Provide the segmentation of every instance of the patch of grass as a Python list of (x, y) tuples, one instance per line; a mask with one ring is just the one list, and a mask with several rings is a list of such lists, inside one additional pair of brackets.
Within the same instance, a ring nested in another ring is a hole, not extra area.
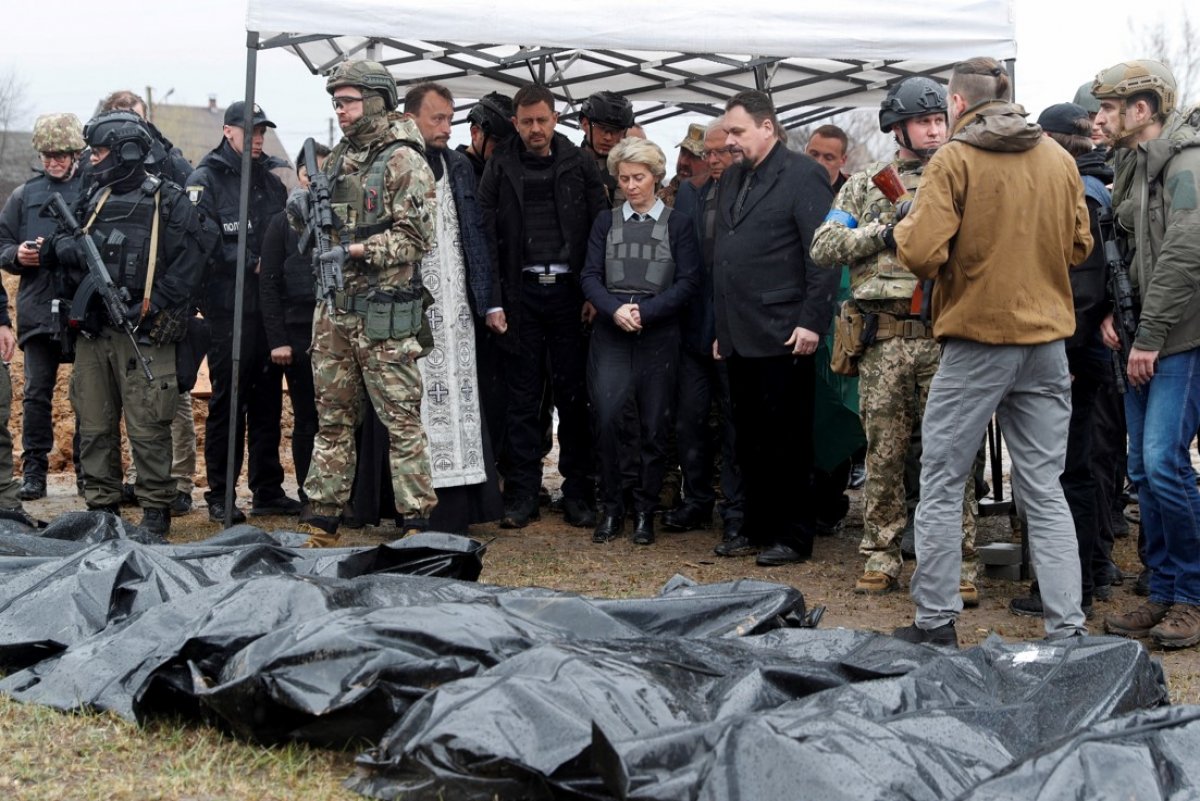
[(234, 740), (214, 728), (161, 720), (142, 728), (109, 715), (70, 715), (31, 705), (22, 705), (0, 695), (0, 794), (8, 801), (68, 799), (83, 801), (222, 801), (229, 799), (344, 801), (361, 797), (341, 787), (341, 782), (352, 770), (353, 754), (320, 750), (297, 744), (269, 748)]

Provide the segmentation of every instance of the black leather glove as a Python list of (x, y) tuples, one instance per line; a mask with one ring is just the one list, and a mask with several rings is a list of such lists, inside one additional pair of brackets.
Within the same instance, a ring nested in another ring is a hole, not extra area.
[(886, 226), (881, 233), (881, 237), (886, 247), (891, 250), (896, 250), (896, 244), (894, 236), (894, 225)]
[[(142, 300), (132, 301), (127, 304), (126, 316), (132, 327), (137, 328), (139, 324), (143, 321), (142, 314)], [(146, 322), (152, 320), (160, 310), (151, 302), (145, 317)]]
[(898, 223), (908, 215), (912, 208), (913, 200), (903, 200), (896, 204), (893, 224)]

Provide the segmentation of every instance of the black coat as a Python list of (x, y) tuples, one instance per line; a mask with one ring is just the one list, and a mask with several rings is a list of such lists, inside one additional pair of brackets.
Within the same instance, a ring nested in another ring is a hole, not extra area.
[[(41, 173), (13, 191), (0, 214), (0, 268), (21, 276), (16, 300), (19, 343), (23, 346), (31, 336), (52, 334), (51, 305), (53, 298), (63, 296), (61, 282), (53, 271), (42, 266), (23, 268), (16, 264), (17, 251), (21, 243), (41, 236), (48, 240), (55, 233), (56, 225), (54, 219), (40, 216), (40, 212), (53, 193), (60, 193), (68, 205), (74, 209), (80, 195), (82, 184), (81, 170), (76, 169), (68, 180), (60, 181)], [(7, 321), (7, 306), (2, 319)]]
[(831, 206), (833, 195), (827, 172), (812, 159), (777, 143), (756, 171), (739, 220), (735, 223), (732, 210), (749, 166), (744, 161), (728, 167), (719, 181), (713, 277), (715, 324), (720, 355), (757, 358), (786, 355), (792, 350), (785, 344), (797, 326), (823, 335), (828, 329), (840, 276), (837, 271), (820, 269), (809, 256), (813, 235)]
[(484, 223), (477, 197), (477, 179), (469, 156), (454, 150), (430, 150), (428, 156), (444, 156), (449, 173), (449, 180), (459, 225), (461, 243), (466, 266), (470, 302), (475, 315), (482, 317), (490, 306), (493, 295), (493, 280), (492, 255), (489, 251), (487, 238), (484, 233)]
[[(219, 146), (206, 155), (188, 178), (186, 188), (188, 195), (196, 205), (203, 223), (210, 222), (216, 226), (220, 239), (210, 261), (201, 307), (207, 317), (231, 317), (234, 310), (238, 236), (241, 157), (224, 139)], [(255, 269), (261, 250), (262, 237), (271, 218), (285, 207), (286, 190), (281, 180), (269, 170), (286, 165), (282, 161), (263, 154), (252, 166), (248, 227), (244, 310), (246, 314), (258, 314), (258, 290)]]
[[(512, 137), (495, 150), (485, 169), (478, 191), (478, 197), (493, 263), (496, 267), (498, 280), (493, 282), (491, 306), (503, 306), (509, 331), (498, 340), (510, 348), (515, 348), (520, 320), (521, 269), (524, 265), (524, 226), (521, 151), (525, 146), (519, 137)], [(607, 206), (604, 186), (594, 161), (564, 136), (556, 132), (553, 137), (554, 167), (554, 192), (561, 232), (568, 247), (568, 263), (575, 274), (580, 274), (586, 259), (588, 237), (595, 216)]]

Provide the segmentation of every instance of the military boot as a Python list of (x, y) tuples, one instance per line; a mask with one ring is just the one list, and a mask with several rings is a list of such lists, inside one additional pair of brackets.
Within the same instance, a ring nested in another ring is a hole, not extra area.
[(898, 589), (899, 585), (898, 579), (880, 571), (868, 570), (857, 581), (854, 587), (855, 594), (882, 595), (890, 593)]
[(1132, 611), (1126, 614), (1111, 614), (1106, 616), (1104, 621), (1106, 630), (1110, 633), (1133, 638), (1145, 637), (1166, 618), (1171, 606), (1156, 603), (1152, 601), (1147, 601)]
[(1177, 603), (1172, 605), (1163, 620), (1148, 631), (1150, 635), (1163, 648), (1184, 648), (1200, 643), (1200, 607), (1191, 604)]
[(143, 510), (143, 515), (141, 520), (139, 526), (161, 537), (165, 538), (169, 532), (170, 526), (170, 512), (168, 508), (148, 507)]
[(297, 532), (308, 534), (309, 538), (303, 547), (310, 548), (318, 548), (333, 547), (337, 545), (339, 539), (338, 528), (339, 522), (338, 518), (319, 515), (313, 513), (306, 506), (299, 518)]

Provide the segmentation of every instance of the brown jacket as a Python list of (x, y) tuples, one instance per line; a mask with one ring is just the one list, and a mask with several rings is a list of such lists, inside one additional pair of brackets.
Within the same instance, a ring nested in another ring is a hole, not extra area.
[(969, 109), (956, 123), (950, 141), (939, 150), (924, 171), (911, 214), (894, 228), (898, 257), (912, 272), (923, 278), (937, 278), (931, 304), (936, 338), (957, 338), (995, 345), (1032, 345), (1066, 339), (1076, 327), (1068, 268), (1084, 261), (1093, 246), (1081, 179), (1073, 159), (1056, 143), (1042, 135), (1041, 127), (1026, 121), (1024, 110), (1018, 105), (995, 101)]

